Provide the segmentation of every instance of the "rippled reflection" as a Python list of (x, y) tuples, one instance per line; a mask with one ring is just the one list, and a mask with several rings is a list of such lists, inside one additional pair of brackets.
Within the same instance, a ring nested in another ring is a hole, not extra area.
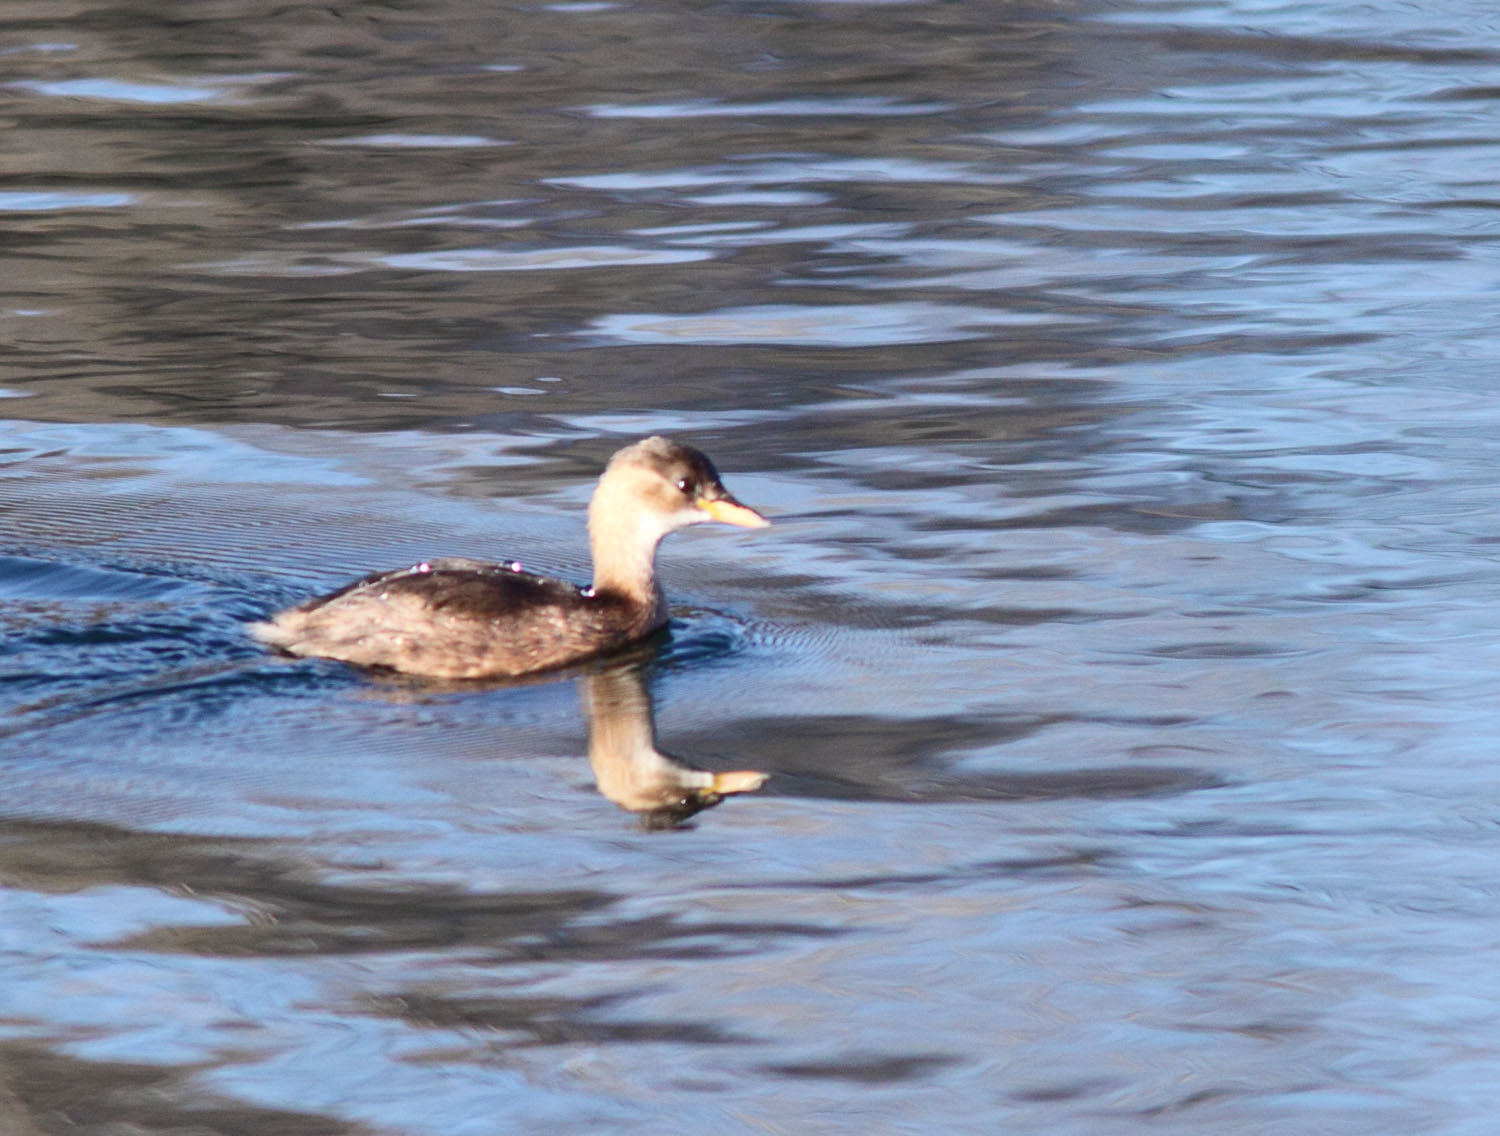
[(623, 809), (639, 813), (648, 829), (676, 827), (702, 810), (718, 805), (725, 796), (754, 791), (764, 784), (767, 774), (744, 770), (713, 773), (657, 750), (652, 707), (640, 667), (630, 662), (601, 669), (583, 678), (583, 703), (588, 721), (588, 756), (600, 792)]

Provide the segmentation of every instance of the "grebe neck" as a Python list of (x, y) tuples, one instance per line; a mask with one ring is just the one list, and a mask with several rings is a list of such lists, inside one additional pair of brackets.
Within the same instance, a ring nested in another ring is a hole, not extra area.
[(590, 505), (589, 530), (593, 567), (593, 588), (596, 593), (607, 591), (624, 597), (650, 611), (653, 621), (665, 611), (665, 599), (656, 575), (655, 557), (658, 544), (665, 534), (661, 527), (639, 509), (617, 508), (601, 492)]

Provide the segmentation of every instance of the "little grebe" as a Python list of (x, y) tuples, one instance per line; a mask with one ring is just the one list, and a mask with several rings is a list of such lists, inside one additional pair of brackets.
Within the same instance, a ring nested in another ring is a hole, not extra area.
[(494, 564), (463, 558), (445, 558), (368, 576), (338, 591), (281, 612), (250, 629), (261, 641), (293, 655), (328, 657), (359, 665), (443, 678), (514, 676), (557, 667), (627, 645), (662, 627), (668, 618), (665, 598), (655, 575), (655, 551), (662, 537), (678, 529), (711, 520), (751, 528), (770, 524), (761, 514), (739, 503), (726, 491), (712, 462), (701, 452), (656, 435), (622, 449), (612, 457), (592, 496), (588, 524), (594, 568), (593, 586), (584, 588), (522, 571), (520, 564)]

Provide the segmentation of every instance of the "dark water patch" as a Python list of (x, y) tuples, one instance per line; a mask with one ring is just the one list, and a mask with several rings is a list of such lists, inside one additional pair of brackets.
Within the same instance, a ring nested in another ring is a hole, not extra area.
[(97, 949), (228, 957), (285, 957), (358, 954), (464, 946), (493, 950), (505, 943), (508, 956), (533, 957), (572, 920), (598, 913), (615, 903), (607, 893), (587, 890), (482, 894), (439, 888), (369, 887), (318, 880), (313, 866), (266, 842), (152, 833), (99, 824), (10, 820), (0, 822), (0, 874), (9, 886), (64, 893), (105, 884), (150, 887), (212, 901), (245, 915), (244, 923), (201, 927), (161, 926), (118, 942), (94, 944)]
[(1009, 565), (986, 568), (982, 573), (983, 577), (990, 580), (1031, 581), (1066, 581), (1076, 579), (1080, 574), (1078, 570), (1060, 566), (1046, 565)]
[(1478, 85), (1470, 87), (1451, 87), (1428, 93), (1423, 97), (1432, 101), (1488, 101), (1500, 98), (1500, 86), (1486, 85)]
[(1308, 829), (1272, 822), (1251, 823), (1226, 819), (1220, 820), (1185, 821), (1170, 828), (1154, 829), (1152, 834), (1163, 837), (1198, 839), (1209, 837), (1243, 838), (1251, 840), (1280, 837), (1314, 837), (1327, 834)]
[(272, 842), (153, 833), (106, 825), (20, 820), (0, 820), (0, 875), (10, 887), (66, 893), (103, 885), (142, 886), (211, 901), (244, 915), (245, 922), (207, 926), (162, 926), (115, 942), (94, 944), (97, 949), (230, 958), (323, 956), (448, 949), (477, 950), (495, 962), (730, 957), (787, 937), (826, 938), (842, 932), (816, 923), (682, 920), (676, 916), (605, 917), (619, 897), (588, 889), (480, 893), (440, 887), (368, 886), (317, 879), (318, 869)]
[(171, 953), (280, 956), (314, 953), (355, 953), (461, 944), (493, 946), (508, 939), (529, 942), (552, 933), (569, 920), (609, 907), (614, 901), (607, 893), (591, 891), (524, 892), (484, 895), (451, 890), (365, 887), (317, 880), (313, 866), (270, 843), (250, 840), (154, 833), (107, 825), (19, 820), (0, 820), (0, 873), (10, 886), (64, 893), (105, 884), (151, 887), (213, 900), (250, 917), (246, 924), (208, 927), (163, 927), (112, 946)]
[(818, 941), (836, 939), (851, 933), (849, 929), (825, 922), (778, 920), (747, 922), (689, 919), (672, 916), (650, 916), (641, 918), (606, 921), (579, 921), (538, 943), (518, 944), (514, 952), (508, 951), (502, 957), (541, 961), (602, 962), (625, 959), (672, 960), (714, 960), (758, 957), (771, 948), (789, 941)]
[[(1036, 735), (1052, 725), (1069, 720), (1061, 716), (1015, 715), (1001, 718), (884, 719), (834, 716), (763, 719), (738, 723), (737, 734), (755, 741), (734, 745), (731, 758), (773, 772), (766, 794), (818, 799), (939, 803), (1127, 798), (1177, 794), (1219, 787), (1223, 783), (1214, 775), (1196, 769), (1146, 765), (1108, 766), (1038, 772), (978, 774), (953, 767), (950, 754), (980, 747), (991, 748)], [(713, 750), (711, 739), (690, 735), (681, 743), (692, 750)]]
[[(673, 916), (606, 919), (600, 913), (615, 904), (615, 897), (593, 891), (486, 894), (442, 890), (424, 893), (402, 888), (390, 891), (279, 881), (275, 895), (260, 891), (253, 899), (255, 918), (244, 925), (225, 927), (163, 927), (107, 945), (110, 949), (216, 957), (285, 957), (380, 954), (396, 951), (477, 950), (492, 965), (531, 961), (575, 964), (633, 959), (710, 960), (759, 955), (767, 945), (790, 937), (825, 939), (845, 933), (837, 928), (811, 923), (773, 922), (683, 921)], [(249, 897), (228, 895), (226, 900), (243, 902)]]
[(160, 833), (82, 821), (52, 821), (0, 818), (0, 878), (11, 888), (62, 894), (93, 887), (118, 885), (151, 887), (171, 891), (182, 888), (221, 894), (229, 881), (261, 876), (263, 862), (254, 854), (268, 846), (259, 840)]
[(925, 1055), (873, 1056), (850, 1056), (837, 1061), (789, 1063), (770, 1066), (767, 1071), (780, 1076), (818, 1080), (842, 1081), (865, 1086), (880, 1086), (922, 1080), (949, 1066), (960, 1063), (965, 1059), (953, 1055), (930, 1054)]
[(1139, 1110), (1138, 1116), (1153, 1120), (1178, 1113), (1196, 1110), (1246, 1095), (1246, 1090), (1241, 1087), (1233, 1085), (1224, 1085), (1219, 1087), (1204, 1088), (1184, 1093), (1162, 1103)]
[(1167, 645), (1148, 649), (1150, 654), (1165, 658), (1184, 659), (1254, 659), (1272, 657), (1295, 657), (1310, 654), (1306, 650), (1285, 645), (1264, 643), (1223, 641), (1205, 641)]
[(702, 1021), (631, 1020), (614, 1009), (627, 999), (617, 995), (599, 995), (586, 997), (502, 995), (447, 996), (429, 993), (408, 992), (370, 999), (366, 1004), (367, 1011), (396, 1019), (422, 1030), (458, 1030), (473, 1036), (461, 1052), (448, 1054), (467, 1062), (500, 1056), (512, 1050), (579, 1045), (661, 1044), (721, 1046), (751, 1044), (757, 1039)]
[(1024, 1102), (1060, 1103), (1095, 1097), (1116, 1082), (1100, 1079), (1087, 1079), (1064, 1084), (1029, 1087), (1011, 1091), (1008, 1095), (1013, 1101)]
[(890, 890), (922, 889), (935, 885), (945, 889), (1010, 876), (1038, 876), (1076, 880), (1091, 870), (1110, 864), (1113, 854), (1101, 849), (1084, 849), (1057, 855), (986, 861), (970, 865), (958, 865), (931, 872), (895, 872), (862, 876), (823, 876), (810, 880), (783, 880), (758, 882), (753, 885), (731, 885), (738, 887), (768, 887), (778, 890), (824, 890), (836, 893), (868, 893)]
[(318, 882), (286, 865), (245, 865), (258, 870), (236, 890), (232, 883), (216, 896), (231, 905), (248, 905), (249, 920), (243, 925), (208, 927), (161, 927), (108, 945), (110, 949), (221, 957), (287, 957), (340, 955), (465, 948), (502, 949), (508, 957), (531, 957), (539, 951), (531, 943), (553, 941), (571, 920), (610, 906), (614, 898), (602, 892), (578, 891), (478, 894), (447, 889), (367, 888)]
[[(1428, 589), (1439, 590), (1462, 586), (1466, 583), (1478, 583), (1476, 576), (1465, 573), (1425, 573), (1409, 575), (1369, 576), (1321, 581), (1307, 584), (1300, 595), (1291, 598), (1312, 604), (1333, 603), (1398, 604), (1409, 598), (1409, 593)], [(1495, 543), (1494, 539), (1486, 538), (1475, 543)]]
[(63, 1054), (34, 1042), (0, 1041), (0, 1109), (8, 1136), (106, 1136), (125, 1131), (151, 1136), (173, 1136), (190, 1132), (197, 1136), (373, 1136), (376, 1130), (315, 1112), (256, 1106), (210, 1094), (195, 1080), (199, 1070), (153, 1064), (88, 1060)]
[(1348, 37), (1317, 37), (1281, 32), (1271, 35), (1227, 32), (1215, 29), (1175, 28), (1169, 31), (1147, 31), (1132, 29), (1126, 36), (1156, 40), (1172, 50), (1252, 59), (1269, 58), (1279, 67), (1290, 61), (1321, 63), (1344, 61), (1437, 65), (1493, 63), (1500, 59), (1500, 53), (1480, 48), (1429, 47), (1418, 44), (1373, 41)]

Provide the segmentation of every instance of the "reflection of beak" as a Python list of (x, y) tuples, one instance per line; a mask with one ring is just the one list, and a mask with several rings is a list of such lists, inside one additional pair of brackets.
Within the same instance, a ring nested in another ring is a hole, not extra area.
[(714, 521), (747, 528), (767, 527), (771, 522), (755, 510), (740, 504), (732, 498), (727, 497), (716, 499), (706, 499), (700, 498), (697, 502), (698, 507), (706, 512)]
[(713, 792), (722, 795), (728, 795), (745, 792), (749, 792), (759, 789), (767, 779), (767, 774), (755, 771), (730, 771), (713, 774)]

